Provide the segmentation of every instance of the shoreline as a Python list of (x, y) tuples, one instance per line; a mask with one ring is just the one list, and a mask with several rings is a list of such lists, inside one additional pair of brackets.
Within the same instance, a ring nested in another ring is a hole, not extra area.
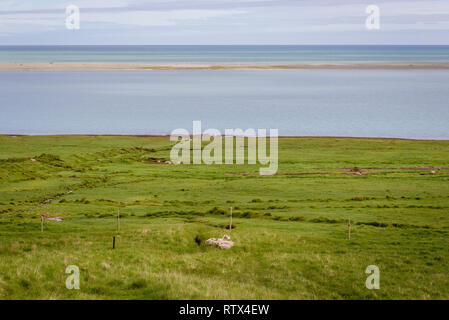
[[(8, 137), (12, 138), (25, 137), (121, 137), (144, 138), (168, 138), (171, 136), (168, 134), (144, 134), (140, 135), (132, 134), (70, 134), (7, 134), (1, 133), (0, 137)], [(390, 137), (369, 137), (347, 136), (278, 136), (279, 139), (353, 139), (376, 140), (393, 140), (416, 141), (424, 141), (449, 142), (449, 138), (442, 139), (428, 138), (430, 139), (422, 138), (412, 138)]]
[(185, 63), (181, 62), (173, 63), (113, 62), (58, 62), (54, 63), (50, 62), (18, 62), (16, 63), (0, 63), (0, 71), (94, 71), (121, 70), (125, 71), (130, 70), (231, 70), (330, 70), (449, 70), (449, 62), (311, 62), (297, 63), (269, 62), (247, 63), (238, 63), (234, 62), (230, 63), (223, 62), (209, 63)]

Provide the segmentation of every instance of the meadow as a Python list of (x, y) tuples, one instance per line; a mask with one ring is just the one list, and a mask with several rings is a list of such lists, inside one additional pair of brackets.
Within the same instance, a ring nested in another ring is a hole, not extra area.
[[(279, 174), (272, 176), (259, 176), (259, 165), (166, 165), (172, 145), (168, 137), (82, 136), (4, 136), (0, 137), (0, 299), (449, 299), (449, 141), (419, 141), (392, 139), (324, 138), (279, 138)], [(204, 245), (205, 239), (230, 234), (235, 246), (227, 251)], [(365, 268), (374, 264), (380, 269), (380, 290), (367, 290)], [(80, 290), (68, 290), (65, 285), (69, 264), (80, 268)], [(62, 222), (46, 220), (41, 233), (41, 214), (64, 217)], [(233, 207), (233, 230), (227, 230), (230, 207)], [(348, 239), (348, 219), (351, 219), (351, 240)], [(118, 232), (116, 215), (119, 209), (121, 218)], [(117, 239), (115, 250), (111, 246), (114, 235)]]

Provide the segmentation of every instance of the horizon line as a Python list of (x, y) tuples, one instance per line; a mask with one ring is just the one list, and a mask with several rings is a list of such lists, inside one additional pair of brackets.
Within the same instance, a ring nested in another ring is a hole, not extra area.
[[(0, 137), (8, 137), (12, 138), (19, 137), (77, 137), (75, 136), (84, 137), (125, 137), (148, 138), (168, 138), (172, 135), (168, 134), (90, 134), (86, 133), (50, 134), (10, 134), (0, 133)], [(449, 142), (449, 138), (440, 139), (436, 138), (413, 138), (391, 137), (381, 137), (347, 136), (330, 136), (322, 135), (313, 136), (291, 135), (293, 136), (286, 135), (280, 136), (279, 134), (278, 138), (286, 139), (290, 138), (305, 139), (310, 138), (333, 139), (364, 139), (387, 140), (396, 140), (419, 141), (432, 141)], [(221, 137), (226, 137), (225, 135), (221, 135)], [(244, 138), (248, 138), (245, 135)], [(266, 138), (270, 138), (268, 135)]]
[(391, 44), (387, 43), (369, 44), (354, 44), (347, 43), (343, 44), (42, 44), (44, 45), (36, 44), (1, 44), (0, 47), (15, 47), (24, 46), (31, 47), (60, 46), (95, 46), (99, 47), (104, 46), (367, 46), (365, 47), (374, 46), (399, 46), (397, 47), (406, 46), (445, 46), (449, 47), (449, 44)]

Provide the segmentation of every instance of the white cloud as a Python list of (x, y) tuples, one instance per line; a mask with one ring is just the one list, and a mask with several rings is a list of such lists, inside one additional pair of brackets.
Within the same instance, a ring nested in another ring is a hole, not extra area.
[(175, 25), (182, 21), (197, 20), (201, 20), (226, 16), (231, 15), (236, 15), (244, 13), (244, 11), (234, 10), (175, 10), (171, 11), (131, 11), (119, 12), (97, 13), (87, 13), (83, 14), (82, 19), (83, 21), (94, 22), (102, 22), (141, 26), (166, 26)]
[(45, 10), (59, 10), (63, 9), (68, 5), (73, 4), (78, 6), (82, 8), (126, 8), (129, 4), (134, 3), (134, 1), (126, 0), (69, 0), (65, 1), (43, 0), (32, 0), (34, 1), (26, 0), (3, 0), (0, 4), (0, 11), (22, 11)]
[[(240, 14), (245, 12), (241, 10), (175, 10), (171, 11), (135, 11), (113, 12), (81, 12), (81, 22), (111, 23), (135, 26), (170, 26), (175, 25), (183, 21), (202, 20)], [(42, 13), (38, 14), (30, 13), (0, 15), (2, 25), (25, 25), (48, 26), (62, 26), (65, 22), (65, 10), (60, 13)]]
[[(90, 31), (89, 38), (101, 38), (105, 33), (120, 34), (122, 38), (117, 38), (117, 43), (126, 42), (128, 37), (148, 39), (148, 27), (158, 27), (158, 35), (163, 34), (165, 38), (176, 39), (183, 43), (190, 41), (183, 35), (190, 34), (192, 42), (207, 37), (212, 41), (218, 41), (214, 35), (220, 35), (220, 39), (236, 39), (243, 42), (256, 39), (266, 39), (262, 42), (277, 42), (281, 39), (288, 43), (296, 43), (299, 34), (304, 35), (307, 31), (317, 37), (322, 35), (331, 41), (335, 41), (331, 33), (339, 32), (347, 37), (351, 32), (365, 32), (366, 7), (371, 1), (357, 0), (309, 0), (305, 1), (283, 0), (149, 0), (41, 0), (37, 1), (25, 0), (0, 0), (0, 34), (15, 34), (35, 36), (41, 31), (48, 40), (52, 32), (65, 32), (65, 4), (77, 4), (81, 10), (81, 29)], [(434, 41), (447, 43), (449, 26), (449, 0), (409, 0), (375, 0), (381, 11), (381, 31), (384, 36), (390, 31), (411, 31), (417, 30), (434, 32)], [(83, 41), (81, 36), (78, 41)]]

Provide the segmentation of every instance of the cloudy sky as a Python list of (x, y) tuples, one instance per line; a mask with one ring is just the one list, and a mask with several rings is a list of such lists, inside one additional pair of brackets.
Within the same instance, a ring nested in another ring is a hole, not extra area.
[[(449, 0), (271, 0), (68, 0), (0, 0), (0, 45), (10, 45), (29, 44), (37, 45), (68, 44), (442, 44), (449, 45)], [(67, 30), (65, 24), (66, 15), (65, 8), (69, 5), (79, 6), (81, 17), (79, 30)], [(380, 8), (380, 30), (366, 30), (365, 23), (367, 16), (366, 7), (373, 4)]]

